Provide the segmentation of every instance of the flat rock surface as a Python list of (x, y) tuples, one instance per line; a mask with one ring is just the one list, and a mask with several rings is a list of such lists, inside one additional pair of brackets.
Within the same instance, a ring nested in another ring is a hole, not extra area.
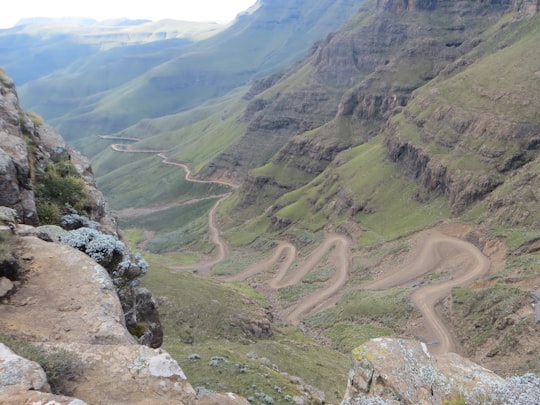
[(107, 271), (86, 255), (68, 246), (46, 242), (34, 237), (26, 237), (22, 239), (23, 259), (28, 262), (27, 279), (5, 305), (0, 305), (0, 329), (4, 335), (14, 335), (38, 342), (76, 342), (92, 344), (132, 344), (134, 340), (124, 326), (121, 306)]

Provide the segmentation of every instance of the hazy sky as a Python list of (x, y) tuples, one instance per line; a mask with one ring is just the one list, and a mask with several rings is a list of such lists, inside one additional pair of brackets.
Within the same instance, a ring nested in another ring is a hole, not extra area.
[(230, 21), (240, 12), (250, 7), (257, 0), (118, 0), (14, 0), (9, 2), (9, 6), (2, 7), (0, 15), (0, 28), (9, 28), (22, 18), (39, 17), (87, 17), (99, 20), (126, 17), (132, 19), (145, 19), (156, 20), (168, 18), (192, 21)]

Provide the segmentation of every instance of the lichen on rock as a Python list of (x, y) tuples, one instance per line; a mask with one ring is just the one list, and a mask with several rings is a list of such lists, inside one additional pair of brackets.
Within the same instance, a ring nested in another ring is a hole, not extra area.
[(490, 403), (510, 403), (523, 405), (540, 402), (540, 376), (530, 374), (505, 380), (492, 372), (454, 353), (434, 356), (430, 354), (425, 343), (416, 341), (388, 338), (376, 338), (353, 350), (353, 365), (349, 378), (348, 388), (342, 405), (376, 404), (441, 404), (450, 398), (463, 397), (467, 404), (477, 404), (477, 398), (484, 398)]

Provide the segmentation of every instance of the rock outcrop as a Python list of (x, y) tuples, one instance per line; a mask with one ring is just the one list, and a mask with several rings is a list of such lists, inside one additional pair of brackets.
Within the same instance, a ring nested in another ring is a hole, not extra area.
[[(107, 271), (88, 255), (68, 246), (42, 240), (34, 236), (24, 236), (17, 239), (20, 259), (26, 262), (26, 270), (14, 293), (3, 299), (0, 305), (0, 334), (16, 342), (22, 341), (37, 347), (45, 353), (64, 353), (75, 359), (77, 372), (70, 374), (70, 378), (62, 382), (63, 393), (93, 404), (154, 404), (158, 403), (179, 404), (199, 404), (196, 394), (177, 362), (166, 351), (139, 345), (125, 327), (123, 311), (112, 280)], [(66, 397), (45, 395), (50, 391), (45, 374), (37, 364), (20, 358), (0, 345), (0, 403), (17, 403), (15, 398), (20, 401), (53, 400), (60, 404), (83, 404), (84, 402)], [(210, 395), (199, 403), (220, 403), (219, 396)], [(234, 401), (228, 396), (231, 404), (247, 404), (244, 399), (234, 396)]]
[(473, 404), (480, 403), (510, 403), (524, 405), (540, 402), (540, 376), (529, 374), (522, 377), (515, 377), (505, 380), (492, 372), (454, 353), (434, 356), (429, 353), (426, 345), (421, 342), (387, 338), (378, 338), (370, 341), (353, 351), (353, 367), (351, 371), (346, 394), (341, 405), (378, 404), (442, 404), (446, 401), (459, 400), (463, 403)]
[[(148, 265), (140, 255), (133, 255), (119, 239), (114, 219), (110, 216), (103, 196), (95, 186), (92, 169), (87, 159), (68, 147), (62, 138), (38, 117), (30, 117), (20, 107), (13, 82), (0, 70), (0, 245), (2, 256), (0, 267), (0, 339), (17, 346), (33, 348), (30, 352), (54, 361), (63, 371), (48, 368), (18, 356), (6, 346), (0, 344), (0, 404), (44, 403), (72, 405), (97, 404), (221, 404), (248, 404), (245, 399), (232, 395), (207, 395), (200, 401), (177, 362), (164, 350), (158, 349), (163, 337), (156, 301), (151, 292), (139, 286), (138, 278), (146, 272)], [(42, 195), (40, 205), (61, 210), (61, 217), (52, 210), (43, 212), (58, 220), (58, 225), (37, 226), (41, 221), (35, 190), (51, 177), (49, 194)], [(82, 201), (75, 200), (80, 211), (70, 205), (63, 206), (60, 199), (51, 203), (61, 193), (51, 186), (65, 187), (68, 192), (74, 187)]]
[[(58, 241), (62, 236), (73, 242), (73, 246), (97, 258), (102, 257), (107, 259), (100, 262), (112, 276), (116, 293), (120, 296), (128, 327), (132, 330), (137, 330), (141, 343), (155, 348), (162, 344), (163, 334), (155, 299), (149, 291), (138, 286), (139, 278), (146, 272), (147, 266), (143, 259), (133, 254), (119, 239), (116, 221), (110, 214), (105, 199), (96, 186), (92, 168), (88, 160), (70, 147), (54, 129), (43, 122), (40, 117), (27, 114), (21, 109), (14, 83), (4, 72), (0, 70), (0, 206), (15, 210), (15, 217), (2, 219), (3, 224), (14, 226), (17, 222), (35, 227), (44, 222), (55, 223), (72, 232), (66, 235), (60, 228), (19, 228), (18, 233), (32, 234), (49, 241)], [(74, 186), (81, 188), (69, 201), (62, 201), (62, 193), (73, 192)], [(2, 296), (11, 289), (6, 279), (1, 279)], [(76, 237), (85, 232), (86, 238)]]

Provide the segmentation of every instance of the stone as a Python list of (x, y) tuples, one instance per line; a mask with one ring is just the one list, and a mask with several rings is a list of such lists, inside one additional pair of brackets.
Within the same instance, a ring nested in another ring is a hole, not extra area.
[(5, 296), (12, 290), (14, 286), (12, 282), (8, 278), (4, 277), (0, 277), (0, 297), (4, 297)]
[[(17, 355), (5, 345), (0, 343), (0, 395), (10, 395), (21, 391), (34, 390), (39, 390), (47, 392), (50, 390), (47, 380), (46, 374), (38, 363), (25, 359)], [(0, 403), (5, 403), (1, 401)]]
[(400, 339), (384, 338), (377, 338), (353, 350), (353, 368), (350, 374), (347, 392), (341, 405), (358, 404), (362, 398), (378, 398), (392, 403), (409, 404), (426, 404), (442, 403), (453, 395), (470, 393), (474, 390), (482, 390), (490, 392), (494, 386), (500, 386), (504, 384), (504, 380), (492, 372), (454, 353), (432, 356), (424, 343)]
[[(20, 239), (21, 247), (26, 256), (34, 258), (28, 264), (27, 279), (10, 299), (11, 306), (0, 306), (0, 330), (7, 335), (46, 337), (58, 342), (75, 342), (101, 344), (134, 344), (134, 339), (125, 328), (122, 308), (111, 280), (106, 270), (85, 254), (67, 246), (46, 242), (30, 235)], [(62, 328), (51, 328), (56, 324), (62, 324)]]
[(0, 403), (3, 405), (19, 405), (23, 404), (42, 405), (87, 405), (87, 403), (76, 398), (69, 397), (40, 392), (38, 391), (26, 391), (24, 392), (14, 393), (7, 395), (0, 394)]
[(59, 348), (75, 354), (80, 358), (82, 367), (81, 375), (73, 385), (71, 395), (93, 404), (153, 404), (157, 403), (178, 404), (194, 404), (196, 399), (195, 391), (186, 379), (184, 372), (175, 360), (165, 351), (161, 349), (154, 349), (135, 344), (125, 344), (117, 345), (113, 344), (97, 345), (82, 343), (53, 343), (46, 345), (52, 348)]

